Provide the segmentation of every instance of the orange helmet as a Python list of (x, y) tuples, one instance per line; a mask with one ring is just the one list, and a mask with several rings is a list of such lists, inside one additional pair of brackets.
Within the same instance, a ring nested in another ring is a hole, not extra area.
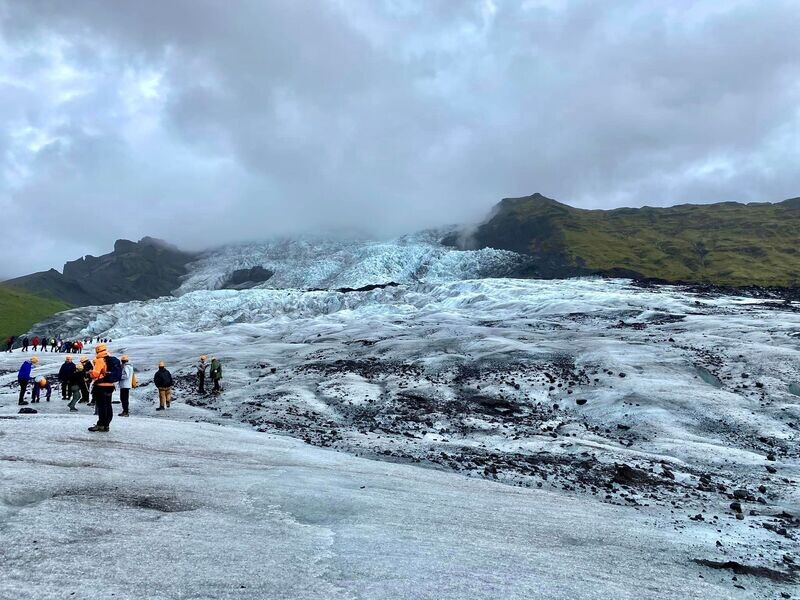
[(162, 360), (159, 364), (160, 369), (161, 367), (165, 367), (165, 364)]
[(106, 344), (100, 344), (95, 347), (95, 351), (98, 357), (100, 357), (104, 356), (108, 353)]
[(41, 388), (42, 387), (46, 387), (47, 383), (47, 382), (46, 378), (42, 377), (38, 382)]
[(39, 358), (36, 356), (34, 356), (30, 359), (31, 363), (35, 364), (39, 362)]

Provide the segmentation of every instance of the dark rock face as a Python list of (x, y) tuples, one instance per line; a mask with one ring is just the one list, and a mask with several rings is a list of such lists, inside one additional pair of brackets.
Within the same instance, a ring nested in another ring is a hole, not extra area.
[(222, 289), (233, 289), (237, 290), (248, 289), (265, 282), (274, 276), (274, 272), (270, 270), (266, 269), (261, 266), (257, 266), (249, 269), (242, 269), (234, 271), (222, 287)]
[(186, 265), (194, 258), (193, 254), (184, 252), (161, 240), (145, 237), (138, 243), (126, 240), (117, 240), (113, 252), (99, 257), (89, 256), (65, 263), (63, 274), (53, 269), (11, 280), (8, 284), (45, 296), (54, 297), (76, 306), (98, 305), (156, 298), (169, 294), (180, 285), (180, 280), (187, 272)]

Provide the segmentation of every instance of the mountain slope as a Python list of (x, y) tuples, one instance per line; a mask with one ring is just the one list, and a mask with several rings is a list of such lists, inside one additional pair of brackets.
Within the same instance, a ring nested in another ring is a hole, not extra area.
[(7, 284), (39, 295), (51, 297), (76, 306), (98, 305), (150, 299), (169, 294), (180, 285), (180, 280), (187, 272), (186, 265), (196, 256), (180, 250), (160, 240), (146, 237), (137, 243), (126, 240), (117, 240), (113, 252), (99, 257), (89, 256), (64, 264), (63, 274), (54, 269), (10, 280)]
[(636, 209), (588, 210), (574, 208), (537, 194), (528, 197), (504, 199), (496, 208), (492, 216), (468, 237), (444, 239), (445, 243), (465, 248), (491, 247), (516, 251), (533, 257), (534, 266), (529, 274), (546, 277), (561, 277), (588, 274), (620, 275), (659, 279), (671, 282), (687, 282), (737, 286), (762, 285), (789, 287), (800, 285), (800, 253), (797, 248), (800, 226), (800, 198), (779, 203), (684, 205), (662, 208), (645, 207)]
[(61, 301), (38, 296), (25, 291), (2, 285), (0, 289), (0, 345), (4, 343), (7, 337), (13, 335), (18, 335), (26, 331), (35, 323), (66, 309), (71, 308), (68, 304)]

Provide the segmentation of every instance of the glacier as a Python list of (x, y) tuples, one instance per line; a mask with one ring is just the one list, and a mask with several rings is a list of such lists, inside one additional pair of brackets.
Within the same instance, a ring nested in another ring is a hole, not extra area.
[[(513, 253), (490, 250), (462, 252), (439, 245), (440, 230), (390, 241), (304, 239), (245, 244), (209, 251), (195, 262), (174, 297), (67, 311), (37, 326), (35, 333), (112, 338), (112, 352), (129, 354), (144, 386), (134, 392), (132, 420), (112, 423), (112, 446), (150, 426), (158, 437), (167, 423), (180, 421), (180, 435), (190, 439), (192, 426), (221, 428), (232, 437), (223, 444), (263, 444), (266, 455), (283, 443), (313, 460), (339, 452), (344, 479), (368, 469), (423, 478), (417, 495), (433, 482), (453, 491), (452, 506), (462, 506), (460, 493), (509, 498), (508, 510), (529, 511), (528, 502), (548, 508), (519, 515), (520, 528), (552, 526), (556, 540), (548, 550), (570, 565), (580, 556), (591, 573), (585, 586), (548, 587), (548, 581), (524, 577), (524, 568), (541, 569), (548, 557), (529, 547), (529, 567), (497, 571), (498, 582), (471, 580), (475, 597), (596, 597), (604, 590), (612, 597), (774, 597), (797, 581), (800, 454), (797, 443), (800, 409), (800, 306), (790, 300), (740, 296), (674, 286), (646, 286), (624, 279), (533, 280), (512, 278), (527, 262)], [(622, 550), (627, 578), (597, 555), (611, 531), (596, 535), (582, 529), (589, 514), (605, 529), (617, 523), (671, 544), (659, 563), (674, 579), (639, 589), (653, 555), (641, 548)], [(390, 590), (399, 597), (464, 597), (464, 588), (446, 591), (447, 544), (434, 532), (430, 540), (431, 568), (442, 567), (437, 588)], [(222, 395), (199, 395), (194, 388), (192, 365), (201, 353), (220, 357), (226, 373)], [(150, 379), (159, 360), (165, 360), (176, 377), (176, 409), (169, 415), (154, 416), (155, 394)], [(15, 414), (13, 387), (19, 353), (0, 356), (0, 416)], [(256, 288), (240, 291), (219, 289), (234, 270), (258, 266), (276, 273)], [(371, 597), (387, 593), (386, 583), (371, 572), (359, 586), (329, 592)], [(52, 444), (59, 428), (74, 426), (59, 402), (44, 408)], [(482, 540), (473, 503), (446, 518), (468, 520), (463, 539)], [(495, 560), (526, 550), (525, 541), (513, 535), (506, 545), (482, 550)], [(35, 373), (53, 375), (61, 358), (44, 353)], [(352, 575), (357, 550), (349, 546), (336, 568)], [(357, 526), (359, 512), (335, 518), (345, 529)], [(399, 514), (420, 509), (409, 502), (395, 507)], [(292, 502), (287, 495), (274, 501), (281, 512)], [(545, 569), (550, 580), (564, 586), (561, 576)], [(402, 562), (412, 572), (419, 557)], [(387, 525), (369, 521), (373, 532)], [(201, 428), (197, 444), (208, 437)]]

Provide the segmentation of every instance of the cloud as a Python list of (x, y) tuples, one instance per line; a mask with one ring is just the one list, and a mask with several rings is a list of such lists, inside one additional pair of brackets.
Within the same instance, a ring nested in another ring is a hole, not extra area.
[(0, 276), (54, 266), (87, 252), (105, 253), (117, 237), (161, 236), (189, 248), (305, 231), (344, 230), (390, 235), (421, 227), (479, 219), (500, 197), (540, 192), (575, 205), (594, 207), (731, 200), (768, 201), (799, 195), (800, 181), (800, 59), (793, 40), (800, 25), (800, 12), (791, 0), (651, 4), (640, 0), (613, 3), (485, 0), (472, 2), (340, 0), (287, 2), (187, 0), (106, 2), (102, 0), (0, 0), (0, 209), (4, 213), (7, 257)]

